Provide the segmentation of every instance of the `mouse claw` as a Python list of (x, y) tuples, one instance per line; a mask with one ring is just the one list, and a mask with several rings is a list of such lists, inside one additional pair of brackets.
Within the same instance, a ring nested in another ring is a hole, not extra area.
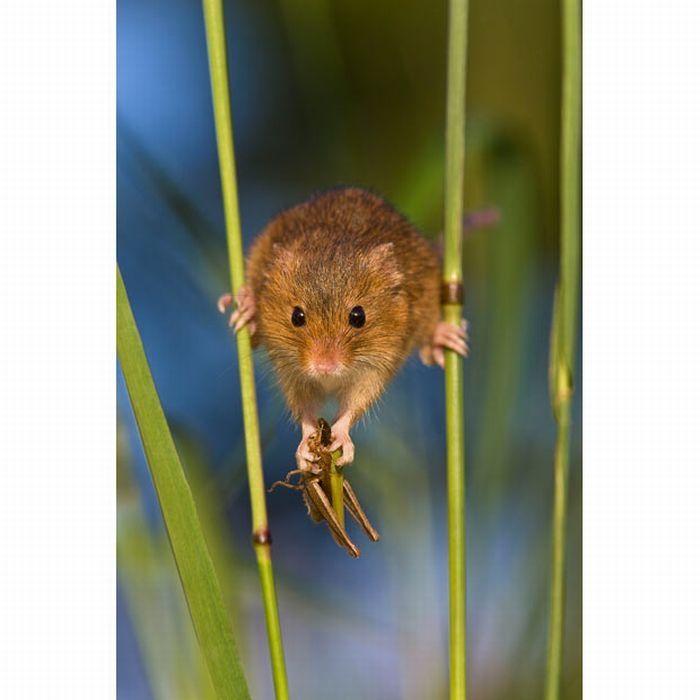
[(229, 322), (229, 327), (233, 328), (234, 332), (238, 333), (243, 327), (247, 326), (251, 335), (255, 333), (256, 325), (254, 319), (254, 309), (251, 311), (244, 311), (238, 309), (232, 313)]
[(217, 301), (217, 307), (220, 313), (225, 313), (227, 308), (233, 303), (233, 297), (230, 293), (226, 293), (221, 295)]

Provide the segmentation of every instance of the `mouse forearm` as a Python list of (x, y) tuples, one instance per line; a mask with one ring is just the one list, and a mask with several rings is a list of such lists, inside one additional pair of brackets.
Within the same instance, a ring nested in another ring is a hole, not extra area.
[(335, 420), (335, 424), (342, 423), (349, 430), (376, 401), (384, 391), (388, 378), (382, 377), (373, 373), (369, 374), (353, 384), (340, 396), (339, 410)]
[(381, 394), (384, 388), (385, 382), (375, 377), (353, 385), (341, 398), (339, 411), (331, 428), (333, 437), (333, 441), (330, 450), (342, 449), (341, 456), (335, 463), (340, 466), (351, 463), (354, 459), (354, 445), (350, 435), (350, 429), (365, 412), (369, 407)]

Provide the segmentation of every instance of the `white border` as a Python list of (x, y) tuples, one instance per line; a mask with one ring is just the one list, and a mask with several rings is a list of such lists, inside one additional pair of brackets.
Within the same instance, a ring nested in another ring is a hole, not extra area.
[(700, 698), (700, 566), (698, 562), (700, 513), (700, 229), (697, 198), (700, 191), (699, 5), (690, 1), (618, 3), (584, 0), (584, 398), (583, 402), (584, 468), (583, 513), (584, 696), (591, 698)]
[(115, 695), (115, 265), (115, 2), (82, 2), (0, 2), (0, 173), (0, 217), (1, 344), (0, 377), (2, 479), (0, 483), (0, 548), (4, 565), (0, 581), (1, 696), (9, 698), (107, 698)]

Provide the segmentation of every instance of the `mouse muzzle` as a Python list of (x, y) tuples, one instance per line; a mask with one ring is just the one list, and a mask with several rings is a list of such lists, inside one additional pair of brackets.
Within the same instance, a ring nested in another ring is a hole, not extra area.
[(308, 366), (310, 374), (321, 377), (339, 376), (346, 368), (342, 354), (338, 347), (333, 347), (314, 345), (309, 354)]

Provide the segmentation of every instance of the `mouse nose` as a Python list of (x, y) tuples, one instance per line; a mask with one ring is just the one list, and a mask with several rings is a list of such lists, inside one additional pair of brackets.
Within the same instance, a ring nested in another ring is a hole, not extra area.
[(332, 358), (321, 358), (314, 361), (312, 365), (315, 371), (320, 374), (332, 374), (338, 370), (341, 366), (340, 362)]
[(312, 371), (315, 373), (326, 375), (334, 374), (341, 369), (343, 365), (339, 353), (334, 350), (329, 350), (324, 352), (314, 353), (312, 356), (310, 364)]

